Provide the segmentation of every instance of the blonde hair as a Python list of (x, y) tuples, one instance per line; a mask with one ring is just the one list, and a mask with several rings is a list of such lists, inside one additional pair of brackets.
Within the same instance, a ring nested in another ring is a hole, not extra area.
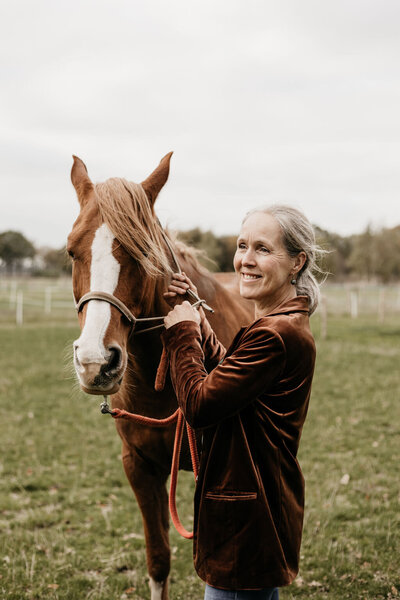
[(278, 223), (282, 231), (283, 241), (286, 249), (289, 256), (294, 257), (303, 251), (306, 255), (306, 260), (301, 270), (297, 273), (296, 286), (297, 295), (304, 295), (308, 297), (310, 314), (314, 312), (320, 300), (320, 293), (319, 284), (314, 274), (315, 272), (326, 275), (324, 271), (317, 265), (317, 259), (326, 252), (316, 244), (314, 230), (312, 225), (304, 214), (296, 208), (285, 205), (272, 205), (265, 207), (258, 208), (247, 213), (243, 221), (244, 223), (250, 215), (256, 213), (263, 213), (268, 214), (274, 217)]

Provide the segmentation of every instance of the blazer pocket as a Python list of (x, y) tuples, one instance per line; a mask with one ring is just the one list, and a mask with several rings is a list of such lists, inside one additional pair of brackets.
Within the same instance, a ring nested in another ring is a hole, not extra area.
[(240, 501), (257, 500), (257, 492), (235, 491), (227, 491), (221, 492), (213, 491), (209, 491), (205, 493), (205, 499), (220, 501)]

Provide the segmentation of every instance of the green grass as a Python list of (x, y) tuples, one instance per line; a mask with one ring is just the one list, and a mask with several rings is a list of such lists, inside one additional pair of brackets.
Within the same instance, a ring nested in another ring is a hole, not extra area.
[[(66, 349), (78, 333), (77, 329), (30, 324), (22, 328), (3, 327), (0, 331), (2, 375), (0, 386), (2, 401), (1, 409), (2, 441), (0, 504), (0, 598), (41, 600), (47, 598), (74, 599), (149, 598), (141, 517), (123, 471), (120, 456), (120, 442), (111, 418), (101, 414), (98, 408), (101, 398), (88, 396), (78, 391), (66, 357), (69, 353)], [(173, 569), (171, 586), (175, 598), (195, 597), (201, 586), (193, 571), (191, 557), (191, 543), (182, 539), (172, 530)], [(181, 474), (179, 493), (182, 519), (190, 528), (191, 516), (192, 474)]]
[(299, 459), (302, 465), (307, 484), (305, 529), (299, 585), (288, 588), (285, 598), (335, 598), (374, 599), (398, 597), (400, 586), (399, 564), (400, 550), (399, 480), (400, 476), (400, 373), (399, 369), (400, 349), (400, 319), (393, 318), (384, 325), (378, 325), (370, 319), (353, 320), (337, 318), (331, 320), (328, 337), (325, 341), (317, 339), (318, 357), (310, 409), (303, 436)]
[[(77, 389), (70, 367), (70, 344), (79, 332), (69, 314), (64, 326), (53, 316), (38, 315), (19, 328), (5, 321), (0, 325), (1, 377), (1, 425), (2, 455), (0, 459), (0, 599), (69, 599), (74, 600), (149, 599), (141, 517), (125, 477), (120, 458), (120, 443), (111, 418), (99, 414), (99, 398), (85, 396)], [(400, 316), (392, 314), (380, 325), (375, 316), (351, 320), (345, 317), (329, 317), (327, 340), (319, 340), (319, 316), (312, 319), (319, 353), (309, 414), (304, 430), (299, 457), (306, 480), (306, 510), (300, 574), (295, 583), (281, 591), (281, 599), (380, 600), (400, 597), (400, 519), (399, 515), (400, 445)], [(171, 529), (172, 562), (170, 598), (193, 600), (202, 598), (203, 588), (192, 567), (191, 542), (182, 539)], [(192, 474), (180, 473), (178, 500), (183, 523), (191, 527)]]

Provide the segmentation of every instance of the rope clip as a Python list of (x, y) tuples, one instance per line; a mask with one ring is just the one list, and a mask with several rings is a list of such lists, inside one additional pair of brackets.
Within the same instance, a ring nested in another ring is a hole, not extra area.
[(113, 412), (110, 408), (109, 404), (108, 403), (108, 396), (105, 395), (104, 397), (104, 401), (101, 403), (100, 408), (102, 414), (113, 414)]

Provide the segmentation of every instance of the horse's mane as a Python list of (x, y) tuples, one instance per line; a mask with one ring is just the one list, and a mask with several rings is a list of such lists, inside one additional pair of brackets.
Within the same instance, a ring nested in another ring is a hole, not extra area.
[[(121, 178), (111, 178), (106, 181), (95, 185), (95, 195), (102, 221), (106, 223), (116, 238), (124, 248), (143, 268), (148, 275), (153, 278), (173, 272), (172, 271), (169, 258), (166, 253), (162, 227), (153, 213), (143, 187), (139, 184), (134, 183)], [(167, 235), (180, 258), (191, 265), (196, 270), (203, 275), (209, 272), (198, 262), (197, 257), (203, 253), (187, 245), (170, 232), (166, 230)]]
[(166, 233), (171, 241), (174, 248), (179, 258), (180, 258), (201, 275), (210, 275), (209, 271), (199, 262), (198, 257), (214, 262), (207, 257), (205, 250), (199, 249), (188, 245), (178, 238), (179, 233), (172, 232), (167, 228)]
[(115, 237), (129, 254), (141, 265), (147, 274), (153, 277), (171, 272), (169, 261), (164, 249), (165, 247), (161, 226), (152, 211), (148, 199), (142, 186), (121, 178), (111, 178), (106, 181), (95, 185), (95, 194), (101, 217), (113, 233)]

